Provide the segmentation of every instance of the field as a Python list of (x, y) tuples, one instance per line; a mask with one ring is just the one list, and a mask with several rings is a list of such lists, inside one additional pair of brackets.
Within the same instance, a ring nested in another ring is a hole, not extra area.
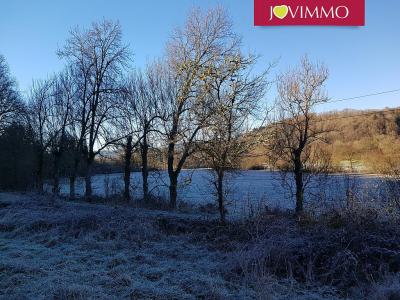
[[(287, 179), (284, 184), (280, 172), (246, 170), (227, 175), (226, 182), (226, 196), (229, 204), (228, 209), (232, 216), (243, 216), (255, 211), (266, 208), (293, 209), (295, 204), (292, 192), (294, 183), (292, 175), (288, 174)], [(378, 194), (380, 199), (384, 198), (385, 187), (385, 178), (374, 176), (344, 175), (331, 175), (325, 176), (319, 175), (313, 177), (308, 187), (306, 198), (310, 206), (327, 205), (342, 205), (341, 200), (346, 199), (346, 190), (351, 189), (358, 194), (359, 198), (377, 198)], [(204, 169), (197, 170), (184, 170), (180, 177), (178, 199), (181, 203), (197, 206), (204, 206), (208, 204), (215, 204), (215, 194), (212, 183), (212, 172)], [(103, 197), (108, 197), (120, 194), (123, 189), (123, 174), (96, 175), (92, 178), (94, 194)], [(168, 186), (169, 180), (166, 171), (152, 172), (149, 181), (152, 195), (166, 199), (168, 198)], [(131, 191), (134, 199), (141, 199), (142, 195), (141, 185), (142, 181), (141, 173), (135, 172), (131, 174)], [(61, 193), (66, 196), (69, 192), (68, 180), (63, 180), (61, 187)], [(77, 185), (77, 194), (84, 195), (84, 180), (80, 179)]]
[[(221, 226), (215, 221), (215, 215), (192, 210), (171, 212), (158, 210), (147, 210), (119, 204), (89, 204), (81, 202), (71, 202), (33, 194), (19, 194), (1, 193), (0, 198), (0, 298), (7, 299), (337, 299), (342, 297), (356, 299), (397, 299), (390, 296), (399, 297), (399, 278), (396, 274), (400, 255), (397, 231), (392, 231), (387, 224), (382, 232), (379, 226), (366, 228), (364, 223), (354, 224), (355, 214), (351, 215), (351, 225), (342, 226), (340, 219), (331, 218), (328, 225), (314, 225), (305, 220), (299, 223), (284, 213), (268, 212), (265, 218), (247, 222)], [(292, 265), (293, 273), (288, 278), (287, 265)], [(323, 259), (322, 266), (309, 264)], [(368, 278), (370, 272), (374, 277), (373, 284)], [(301, 271), (306, 265), (308, 270), (306, 275)], [(331, 277), (336, 279), (329, 284)], [(310, 262), (304, 261), (307, 256)]]
[[(208, 299), (247, 292), (228, 285), (219, 272), (224, 256), (217, 251), (210, 251), (205, 247), (190, 241), (190, 237), (164, 234), (158, 229), (158, 221), (164, 218), (177, 217), (172, 214), (110, 207), (57, 201), (54, 205), (42, 197), (29, 195), (1, 194), (1, 200), (0, 277), (0, 295), (5, 299), (23, 299), (27, 298), (44, 299), (66, 299), (109, 298), (152, 299), (153, 297), (163, 299), (181, 298), (190, 299), (197, 297)], [(185, 218), (202, 218), (186, 215)]]
[(190, 234), (185, 234), (184, 228), (168, 226), (170, 220), (192, 223), (207, 222), (204, 215), (181, 214), (128, 208), (65, 202), (57, 200), (55, 204), (45, 197), (33, 195), (1, 194), (0, 199), (1, 203), (0, 246), (1, 250), (0, 265), (1, 272), (0, 295), (5, 299), (85, 299), (90, 298), (113, 299), (123, 298), (138, 299), (235, 299), (256, 298), (256, 293), (244, 285), (227, 281), (223, 275), (226, 262), (226, 253), (201, 243)]

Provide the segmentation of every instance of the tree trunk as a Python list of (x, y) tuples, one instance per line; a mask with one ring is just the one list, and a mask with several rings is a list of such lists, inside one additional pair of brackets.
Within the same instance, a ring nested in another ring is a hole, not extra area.
[(76, 175), (74, 174), (75, 175), (71, 175), (69, 181), (69, 196), (70, 200), (76, 199), (75, 198), (75, 187)]
[(143, 198), (146, 202), (147, 201), (149, 200), (148, 181), (148, 173), (149, 175), (148, 168), (148, 150), (149, 148), (147, 140), (147, 136), (145, 135), (143, 139), (143, 142), (141, 146), (141, 150), (142, 170), (142, 180), (143, 194)]
[(170, 207), (171, 209), (175, 209), (177, 205), (177, 177), (178, 177), (176, 173), (172, 174), (171, 173), (169, 177), (170, 179), (169, 193), (170, 195)]
[(223, 178), (224, 174), (223, 171), (219, 170), (218, 172), (217, 170), (217, 187), (218, 201), (220, 217), (220, 220), (222, 224), (225, 224), (225, 208), (224, 204), (223, 185)]
[(92, 165), (94, 160), (91, 156), (87, 159), (87, 163), (85, 175), (85, 196), (86, 200), (90, 202), (92, 197), (92, 188), (91, 181)]
[(61, 154), (62, 153), (58, 152), (54, 154), (54, 158), (53, 173), (53, 189), (52, 191), (55, 196), (58, 196), (59, 194), (60, 189), (59, 186), (59, 168), (61, 156)]
[(177, 198), (177, 179), (178, 175), (174, 170), (174, 156), (175, 142), (174, 144), (173, 139), (172, 137), (171, 141), (168, 146), (168, 157), (167, 161), (168, 173), (170, 181), (169, 190), (170, 202), (170, 206), (171, 210), (176, 208)]
[(125, 149), (125, 155), (124, 176), (124, 198), (126, 202), (130, 202), (130, 186), (131, 166), (131, 161), (133, 149), (132, 142), (132, 137), (131, 135), (127, 137), (127, 141)]
[(303, 211), (304, 188), (303, 185), (303, 173), (301, 160), (299, 155), (295, 154), (295, 168), (294, 173), (296, 188), (296, 214), (302, 213)]
[(40, 150), (39, 149), (38, 160), (37, 179), (37, 189), (39, 193), (43, 193), (44, 189), (43, 188), (44, 183), (43, 176), (43, 171), (44, 165), (43, 167), (44, 161), (44, 151)]
[(76, 195), (75, 192), (75, 184), (78, 170), (79, 162), (80, 160), (78, 155), (76, 154), (75, 153), (74, 163), (71, 175), (70, 176), (70, 194), (69, 196), (71, 200), (74, 200)]

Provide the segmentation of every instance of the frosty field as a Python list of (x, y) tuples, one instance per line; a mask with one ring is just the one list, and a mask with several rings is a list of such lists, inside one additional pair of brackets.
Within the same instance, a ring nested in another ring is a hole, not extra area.
[(55, 206), (42, 197), (0, 194), (0, 201), (2, 208), (0, 212), (0, 298), (5, 299), (85, 299), (90, 298), (113, 299), (123, 298), (138, 299), (150, 299), (156, 297), (166, 299), (179, 298), (192, 299), (195, 295), (207, 298), (225, 294), (229, 297), (231, 293), (217, 270), (221, 262), (220, 254), (190, 242), (188, 237), (161, 234), (157, 227), (157, 221), (163, 214), (94, 205), (58, 202)]
[[(248, 214), (250, 210), (257, 210), (265, 207), (289, 209), (294, 208), (294, 201), (289, 185), (294, 184), (290, 173), (285, 185), (282, 181), (282, 176), (279, 172), (259, 171), (248, 170), (235, 173), (231, 175), (226, 182), (226, 194), (228, 201), (228, 210), (233, 215), (242, 214)], [(360, 198), (365, 197), (371, 198), (382, 197), (385, 192), (385, 179), (373, 176), (349, 175), (331, 175), (323, 176), (319, 175), (313, 178), (306, 193), (306, 199), (309, 205), (318, 205), (322, 202), (328, 205), (340, 205), (340, 201), (345, 199), (347, 188), (352, 189)], [(200, 170), (183, 170), (180, 176), (178, 194), (178, 200), (194, 205), (204, 205), (210, 203), (215, 203), (215, 193), (212, 181), (212, 171), (202, 169)], [(93, 175), (92, 182), (94, 194), (100, 196), (108, 196), (121, 192), (123, 188), (123, 174)], [(165, 171), (151, 173), (149, 180), (150, 190), (155, 195), (168, 199), (168, 175)], [(131, 177), (131, 186), (133, 199), (142, 197), (142, 178), (140, 172), (132, 172)], [(84, 182), (81, 177), (77, 182), (76, 190), (79, 195), (84, 195)], [(61, 185), (61, 191), (62, 195), (68, 195), (69, 191), (68, 181), (64, 179)]]
[[(218, 228), (203, 214), (187, 214), (136, 209), (129, 207), (66, 202), (58, 199), (54, 203), (51, 198), (30, 194), (24, 195), (20, 194), (0, 193), (0, 299), (66, 299), (70, 300), (91, 299), (261, 299), (255, 290), (243, 282), (229, 279), (236, 273), (231, 271), (239, 254), (235, 254), (235, 240), (224, 234), (218, 234)], [(263, 284), (261, 292), (276, 299), (309, 299), (323, 299), (324, 289), (312, 290), (304, 290), (293, 283), (282, 284), (274, 279), (265, 278), (269, 284)], [(216, 234), (210, 234), (210, 228), (217, 229)], [(332, 295), (328, 289), (326, 295)]]

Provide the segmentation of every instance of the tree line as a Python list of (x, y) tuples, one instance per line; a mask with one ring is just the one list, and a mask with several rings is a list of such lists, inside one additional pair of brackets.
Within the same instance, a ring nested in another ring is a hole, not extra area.
[[(4, 58), (0, 56), (0, 148), (1, 187), (32, 187), (43, 193), (45, 179), (50, 178), (53, 194), (58, 195), (60, 191), (60, 174), (68, 174), (71, 200), (75, 198), (76, 179), (81, 176), (85, 178), (85, 197), (89, 202), (93, 196), (92, 183), (93, 167), (97, 159), (110, 149), (118, 149), (124, 156), (124, 200), (131, 201), (130, 187), (133, 151), (140, 153), (144, 201), (149, 201), (149, 149), (158, 149), (165, 153), (169, 183), (169, 204), (172, 209), (177, 206), (178, 180), (188, 158), (196, 154), (213, 170), (215, 187), (221, 220), (225, 221), (225, 206), (224, 185), (226, 174), (237, 169), (243, 156), (256, 144), (265, 143), (270, 155), (281, 170), (293, 172), (296, 185), (296, 212), (302, 213), (305, 183), (303, 175), (312, 170), (322, 171), (323, 164), (313, 144), (321, 141), (320, 136), (329, 129), (321, 127), (314, 112), (315, 105), (329, 101), (324, 87), (329, 74), (327, 68), (304, 57), (299, 66), (279, 75), (277, 79), (278, 96), (272, 110), (263, 109), (263, 100), (270, 84), (269, 75), (270, 66), (260, 73), (253, 71), (259, 56), (243, 53), (241, 37), (233, 31), (231, 20), (221, 8), (206, 11), (194, 10), (188, 17), (184, 26), (175, 30), (166, 45), (165, 55), (151, 63), (143, 70), (135, 68), (131, 48), (123, 42), (120, 23), (108, 20), (93, 23), (89, 28), (74, 28), (63, 46), (57, 52), (58, 57), (65, 62), (63, 70), (45, 79), (34, 81), (27, 96), (21, 96)], [(270, 129), (261, 136), (248, 124), (257, 119), (268, 120)]]

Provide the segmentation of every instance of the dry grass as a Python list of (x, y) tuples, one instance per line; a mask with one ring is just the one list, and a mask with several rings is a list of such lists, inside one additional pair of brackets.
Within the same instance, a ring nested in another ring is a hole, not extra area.
[[(209, 299), (232, 298), (241, 293), (248, 293), (240, 287), (231, 286), (222, 276), (220, 271), (223, 263), (223, 256), (200, 245), (192, 242), (189, 236), (172, 234), (168, 235), (159, 230), (158, 219), (177, 217), (174, 213), (93, 204), (73, 203), (58, 201), (54, 204), (46, 198), (32, 195), (0, 194), (0, 202), (4, 204), (0, 210), (0, 271), (0, 298), (11, 299), (123, 299)], [(197, 216), (185, 215), (187, 219)]]
[(73, 203), (58, 200), (53, 202), (46, 198), (33, 195), (0, 194), (0, 298), (11, 299), (31, 298), (38, 299), (315, 299), (395, 299), (399, 296), (400, 240), (398, 224), (379, 218), (369, 209), (361, 210), (354, 205), (349, 208), (315, 216), (305, 216), (296, 219), (289, 212), (265, 211), (250, 219), (232, 222), (222, 226), (210, 214), (173, 212), (116, 205)]
[[(392, 276), (398, 277), (400, 270), (400, 233), (397, 220), (390, 222), (386, 219), (379, 219), (375, 211), (370, 209), (360, 210), (347, 210), (331, 211), (317, 217), (304, 215), (300, 218), (296, 218), (285, 213), (266, 213), (248, 223), (247, 232), (251, 232), (249, 241), (241, 244), (241, 248), (233, 253), (230, 259), (231, 262), (229, 276), (236, 274), (236, 280), (244, 280), (257, 291), (264, 285), (259, 283), (274, 278), (294, 282), (296, 287), (300, 282), (303, 287), (317, 288), (329, 298), (340, 297), (359, 299), (374, 299), (366, 297), (365, 286), (374, 286), (368, 291), (382, 295), (397, 295), (400, 291), (400, 285), (390, 284), (390, 291), (386, 294), (378, 291), (388, 284), (387, 277)], [(383, 298), (376, 299), (392, 299), (391, 297)], [(359, 297), (364, 294), (364, 298)]]

